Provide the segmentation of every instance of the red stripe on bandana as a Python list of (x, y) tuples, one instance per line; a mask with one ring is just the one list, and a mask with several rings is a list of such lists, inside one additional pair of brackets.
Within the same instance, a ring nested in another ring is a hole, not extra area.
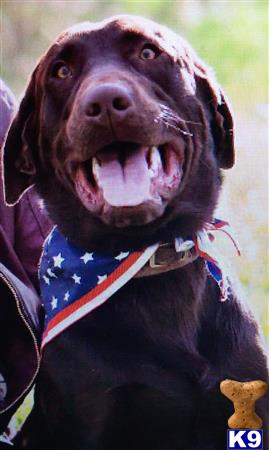
[(43, 341), (45, 340), (50, 330), (51, 330), (57, 325), (72, 314), (79, 309), (84, 305), (89, 303), (111, 286), (116, 280), (122, 277), (125, 273), (139, 258), (144, 252), (134, 252), (113, 272), (101, 283), (89, 292), (85, 294), (74, 303), (73, 303), (62, 310), (50, 321), (46, 330), (43, 335)]

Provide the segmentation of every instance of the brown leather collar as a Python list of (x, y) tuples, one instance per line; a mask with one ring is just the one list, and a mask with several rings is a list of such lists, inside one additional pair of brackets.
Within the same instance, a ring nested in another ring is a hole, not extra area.
[(156, 251), (151, 257), (145, 266), (141, 268), (134, 278), (146, 277), (156, 275), (170, 271), (178, 269), (196, 260), (198, 256), (194, 247), (186, 251), (176, 252), (175, 245), (171, 243), (161, 244)]

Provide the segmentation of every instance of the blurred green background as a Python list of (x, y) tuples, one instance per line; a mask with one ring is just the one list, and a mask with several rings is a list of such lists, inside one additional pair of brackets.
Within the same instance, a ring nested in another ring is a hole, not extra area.
[(1, 75), (19, 97), (22, 93), (28, 78), (38, 58), (58, 33), (75, 22), (87, 20), (96, 21), (117, 13), (132, 13), (145, 16), (166, 24), (189, 40), (201, 57), (215, 70), (216, 76), (232, 103), (236, 122), (236, 143), (237, 159), (235, 167), (226, 173), (219, 214), (229, 219), (238, 236), (242, 252), (241, 258), (232, 257), (231, 249), (227, 249), (230, 261), (236, 266), (247, 298), (262, 327), (265, 337), (269, 337), (268, 318), (268, 229), (267, 225), (268, 213), (268, 158), (267, 154), (268, 60), (268, 2), (260, 0), (246, 1), (242, 0), (218, 1), (211, 0), (177, 1), (156, 0), (146, 1), (97, 1), (2, 1), (2, 40)]

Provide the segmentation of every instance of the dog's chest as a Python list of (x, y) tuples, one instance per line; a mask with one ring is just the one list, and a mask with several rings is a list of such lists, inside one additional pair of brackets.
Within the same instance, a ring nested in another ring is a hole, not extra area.
[[(56, 428), (60, 413), (65, 424), (69, 424), (76, 439), (92, 439), (88, 432), (82, 436), (80, 427), (74, 428), (72, 421), (87, 423), (90, 430), (91, 423), (98, 423), (98, 432), (106, 436), (108, 424), (113, 430), (113, 439), (121, 439), (116, 427), (128, 430), (127, 434), (132, 433), (134, 428), (149, 427), (155, 422), (156, 448), (157, 441), (167, 434), (175, 436), (189, 444), (191, 425), (194, 421), (197, 402), (201, 394), (198, 382), (198, 373), (203, 370), (203, 361), (195, 351), (195, 337), (196, 331), (195, 310), (197, 299), (195, 295), (194, 282), (203, 285), (205, 280), (203, 271), (198, 263), (194, 274), (187, 269), (180, 274), (169, 274), (153, 279), (136, 280), (127, 284), (105, 304), (67, 330), (46, 346), (38, 384), (37, 403), (46, 405), (46, 411), (50, 411), (50, 421)], [(141, 431), (140, 442), (144, 439), (145, 434)], [(117, 416), (117, 425), (113, 422)]]
[[(55, 379), (55, 383), (70, 387), (75, 395), (81, 383), (90, 385), (102, 384), (107, 387), (131, 383), (141, 383), (159, 389), (176, 393), (180, 384), (192, 379), (202, 363), (195, 351), (197, 327), (195, 309), (197, 300), (193, 286), (193, 274), (186, 269), (182, 274), (165, 274), (165, 276), (131, 282), (124, 287), (104, 305), (72, 326), (45, 347), (42, 372)], [(195, 277), (197, 283), (204, 283), (203, 271)]]

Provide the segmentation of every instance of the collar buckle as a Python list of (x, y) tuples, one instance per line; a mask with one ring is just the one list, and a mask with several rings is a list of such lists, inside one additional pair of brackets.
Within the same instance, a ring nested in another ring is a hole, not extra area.
[[(169, 244), (162, 244), (158, 247), (157, 251), (153, 254), (149, 260), (149, 265), (151, 269), (156, 269), (164, 267), (175, 264), (180, 264), (185, 265), (185, 263), (190, 262), (193, 258), (193, 253), (190, 249), (177, 253), (175, 249)], [(169, 253), (169, 259), (166, 257), (167, 253), (167, 249)], [(161, 250), (165, 247), (166, 254)]]
[(150, 258), (149, 260), (149, 264), (150, 268), (154, 269), (157, 268), (163, 267), (167, 265), (167, 262), (165, 261), (157, 263), (156, 261), (157, 257), (157, 255), (160, 249), (166, 247), (170, 247), (170, 244), (166, 243), (164, 244), (160, 244), (158, 248)]

